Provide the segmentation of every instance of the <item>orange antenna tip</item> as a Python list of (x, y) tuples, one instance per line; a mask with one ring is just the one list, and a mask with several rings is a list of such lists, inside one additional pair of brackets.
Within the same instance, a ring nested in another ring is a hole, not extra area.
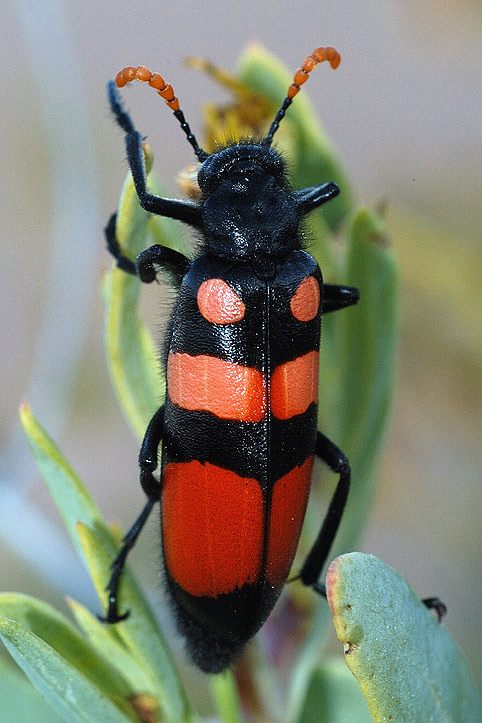
[(328, 61), (333, 69), (336, 69), (340, 63), (341, 57), (337, 50), (330, 46), (325, 47), (318, 47), (310, 55), (305, 58), (300, 69), (294, 74), (293, 83), (289, 86), (286, 97), (274, 120), (264, 141), (265, 145), (270, 145), (282, 119), (284, 118), (286, 111), (304, 83), (308, 80), (310, 74), (320, 62)]
[(184, 117), (184, 115), (180, 108), (179, 100), (175, 95), (173, 88), (170, 84), (167, 84), (161, 75), (157, 73), (153, 73), (148, 67), (142, 65), (137, 67), (129, 66), (122, 69), (115, 77), (115, 83), (118, 88), (122, 88), (128, 83), (134, 80), (146, 83), (155, 90), (171, 109), (179, 122), (186, 135), (189, 142), (192, 146), (197, 157), (202, 162), (208, 155), (203, 149), (198, 146), (196, 139)]

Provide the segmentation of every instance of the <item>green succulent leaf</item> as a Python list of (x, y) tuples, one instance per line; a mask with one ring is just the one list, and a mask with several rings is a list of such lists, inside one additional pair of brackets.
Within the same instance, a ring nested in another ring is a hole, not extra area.
[(47, 701), (38, 692), (15, 664), (8, 664), (0, 658), (0, 721), (11, 721), (13, 712), (16, 721), (35, 721), (35, 723), (61, 723), (62, 719), (57, 715)]
[(370, 510), (372, 502), (378, 462), (391, 409), (396, 377), (399, 330), (399, 271), (397, 259), (389, 239), (385, 223), (376, 213), (364, 207), (358, 207), (349, 217), (345, 282), (360, 289), (360, 299), (356, 307), (339, 313), (336, 357), (331, 360), (333, 368), (338, 369), (339, 377), (336, 385), (337, 397), (330, 420), (326, 420), (327, 427), (349, 458), (352, 470), (353, 482), (341, 529), (334, 550), (346, 551), (354, 548)]
[(82, 482), (68, 463), (52, 440), (38, 423), (27, 404), (23, 403), (20, 408), (20, 419), (29, 444), (39, 469), (62, 519), (69, 535), (80, 556), (84, 560), (77, 533), (77, 524), (80, 520), (85, 524), (105, 535), (110, 536), (99, 510), (91, 498)]
[(153, 676), (151, 671), (146, 671), (146, 666), (137, 662), (128, 649), (123, 643), (120, 636), (111, 634), (117, 627), (104, 624), (86, 608), (76, 601), (69, 600), (69, 605), (77, 623), (83, 630), (88, 640), (99, 656), (110, 662), (110, 666), (127, 682), (132, 691), (137, 693), (141, 691), (158, 699), (165, 692), (160, 688), (157, 678)]
[[(190, 720), (191, 715), (189, 706), (167, 645), (144, 597), (130, 572), (126, 569), (123, 574), (119, 590), (119, 614), (129, 612), (129, 617), (114, 626), (116, 634), (136, 663), (144, 672), (149, 682), (148, 689), (154, 691), (168, 720), (179, 721)], [(106, 588), (110, 575), (110, 565), (115, 556), (111, 543), (88, 527), (79, 523), (78, 533), (95, 587), (105, 609), (107, 598)], [(98, 644), (106, 645), (105, 640)]]
[(54, 649), (68, 663), (75, 667), (101, 689), (105, 694), (114, 699), (121, 699), (126, 697), (131, 693), (122, 676), (117, 672), (113, 671), (109, 663), (97, 655), (95, 651), (74, 626), (62, 615), (45, 603), (25, 595), (13, 593), (0, 594), (0, 614), (18, 623), (33, 633)]
[(100, 681), (94, 683), (52, 647), (32, 632), (17, 622), (0, 616), (0, 637), (14, 659), (30, 679), (37, 689), (53, 707), (62, 719), (68, 723), (119, 723), (136, 720), (136, 716), (127, 714), (120, 706), (124, 707), (123, 702), (116, 703), (99, 688)]
[[(83, 484), (68, 464), (56, 446), (36, 421), (27, 405), (23, 404), (21, 410), (21, 419), (36, 461), (67, 529), (83, 560), (89, 569), (104, 610), (107, 603), (106, 587), (110, 576), (110, 566), (119, 549), (119, 544), (106, 525), (99, 511), (88, 494)], [(112, 644), (121, 641), (149, 677), (150, 685), (155, 687), (156, 694), (168, 720), (180, 721), (190, 719), (190, 709), (166, 644), (148, 604), (127, 567), (122, 578), (119, 598), (121, 608), (131, 610), (131, 616), (120, 624), (105, 627), (105, 638), (112, 638)]]
[(327, 595), (337, 636), (344, 645), (346, 663), (356, 678), (376, 723), (426, 721), (453, 723), (482, 720), (482, 707), (466, 663), (444, 625), (440, 624), (400, 575), (374, 556), (356, 553), (339, 556), (330, 566), (327, 576)]
[(332, 659), (327, 661), (314, 671), (308, 686), (305, 700), (297, 723), (346, 723), (372, 723), (373, 720), (366, 702), (359, 688), (355, 679), (342, 660)]

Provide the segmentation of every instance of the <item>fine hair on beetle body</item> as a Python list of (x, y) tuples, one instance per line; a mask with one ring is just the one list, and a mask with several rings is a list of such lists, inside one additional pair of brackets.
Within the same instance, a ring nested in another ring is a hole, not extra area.
[[(119, 126), (124, 130), (128, 161), (141, 206), (151, 213), (183, 221), (203, 239), (194, 261), (175, 250), (158, 244), (145, 249), (134, 262), (123, 254), (116, 237), (116, 214), (112, 216), (106, 228), (107, 246), (120, 268), (149, 284), (160, 270), (169, 270), (179, 289), (165, 344), (166, 399), (147, 427), (139, 456), (140, 482), (147, 501), (112, 566), (106, 622), (121, 623), (129, 613), (118, 609), (118, 589), (125, 561), (155, 503), (160, 502), (163, 570), (172, 609), (192, 661), (207, 673), (218, 673), (233, 663), (270, 614), (287, 580), (297, 547), (309, 494), (314, 458), (318, 455), (340, 478), (317, 537), (296, 578), (324, 596), (324, 586), (319, 580), (342, 516), (350, 484), (350, 466), (343, 452), (317, 429), (319, 354), (322, 315), (356, 304), (359, 297), (357, 288), (324, 283), (319, 266), (303, 247), (300, 226), (310, 212), (337, 196), (340, 190), (333, 181), (295, 191), (288, 182), (285, 161), (272, 146), (273, 138), (296, 94), (317, 65), (325, 60), (335, 69), (341, 60), (335, 48), (319, 47), (302, 62), (265, 138), (236, 141), (209, 154), (200, 147), (184, 116), (171, 85), (144, 66), (124, 68), (108, 86), (111, 109)], [(162, 198), (148, 191), (142, 138), (122, 104), (118, 90), (135, 79), (154, 88), (172, 110), (200, 163), (197, 178), (202, 197), (195, 201)]]

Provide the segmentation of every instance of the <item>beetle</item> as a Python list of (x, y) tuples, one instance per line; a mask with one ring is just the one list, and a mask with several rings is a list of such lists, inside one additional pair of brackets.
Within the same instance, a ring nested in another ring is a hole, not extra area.
[[(171, 86), (144, 66), (124, 68), (108, 86), (110, 105), (118, 125), (124, 130), (128, 161), (141, 206), (151, 213), (180, 220), (196, 230), (203, 240), (201, 253), (192, 261), (173, 249), (156, 244), (140, 253), (135, 262), (123, 255), (115, 235), (115, 213), (106, 227), (107, 246), (120, 268), (150, 284), (156, 277), (156, 267), (169, 270), (178, 283), (179, 293), (167, 336), (165, 362), (167, 385), (165, 402), (150, 421), (139, 454), (140, 483), (148, 499), (112, 566), (106, 622), (115, 623), (128, 617), (118, 612), (117, 593), (125, 561), (155, 503), (160, 502), (163, 563), (166, 585), (180, 632), (184, 635), (191, 659), (205, 672), (218, 673), (233, 663), (270, 614), (289, 576), (306, 509), (315, 454), (340, 477), (319, 533), (296, 579), (324, 595), (324, 586), (318, 580), (338, 528), (349, 491), (351, 469), (343, 452), (317, 429), (319, 350), (321, 315), (355, 304), (360, 296), (356, 288), (325, 283), (316, 261), (303, 249), (300, 226), (309, 213), (338, 195), (338, 185), (331, 182), (294, 191), (290, 186), (283, 157), (270, 146), (281, 121), (309, 73), (323, 60), (336, 69), (341, 59), (334, 47), (318, 48), (302, 62), (265, 138), (239, 141), (208, 154), (197, 143)], [(136, 79), (153, 87), (173, 111), (200, 163), (197, 179), (202, 195), (198, 202), (167, 199), (148, 192), (142, 138), (122, 104), (117, 89)], [(160, 483), (154, 475), (161, 443)]]

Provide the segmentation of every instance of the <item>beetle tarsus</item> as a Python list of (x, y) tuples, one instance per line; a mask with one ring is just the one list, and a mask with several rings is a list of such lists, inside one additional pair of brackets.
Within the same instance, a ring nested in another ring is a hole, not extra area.
[(447, 606), (437, 597), (432, 597), (423, 599), (422, 600), (425, 606), (430, 610), (434, 610), (437, 615), (439, 623), (441, 622), (443, 618), (447, 613)]

